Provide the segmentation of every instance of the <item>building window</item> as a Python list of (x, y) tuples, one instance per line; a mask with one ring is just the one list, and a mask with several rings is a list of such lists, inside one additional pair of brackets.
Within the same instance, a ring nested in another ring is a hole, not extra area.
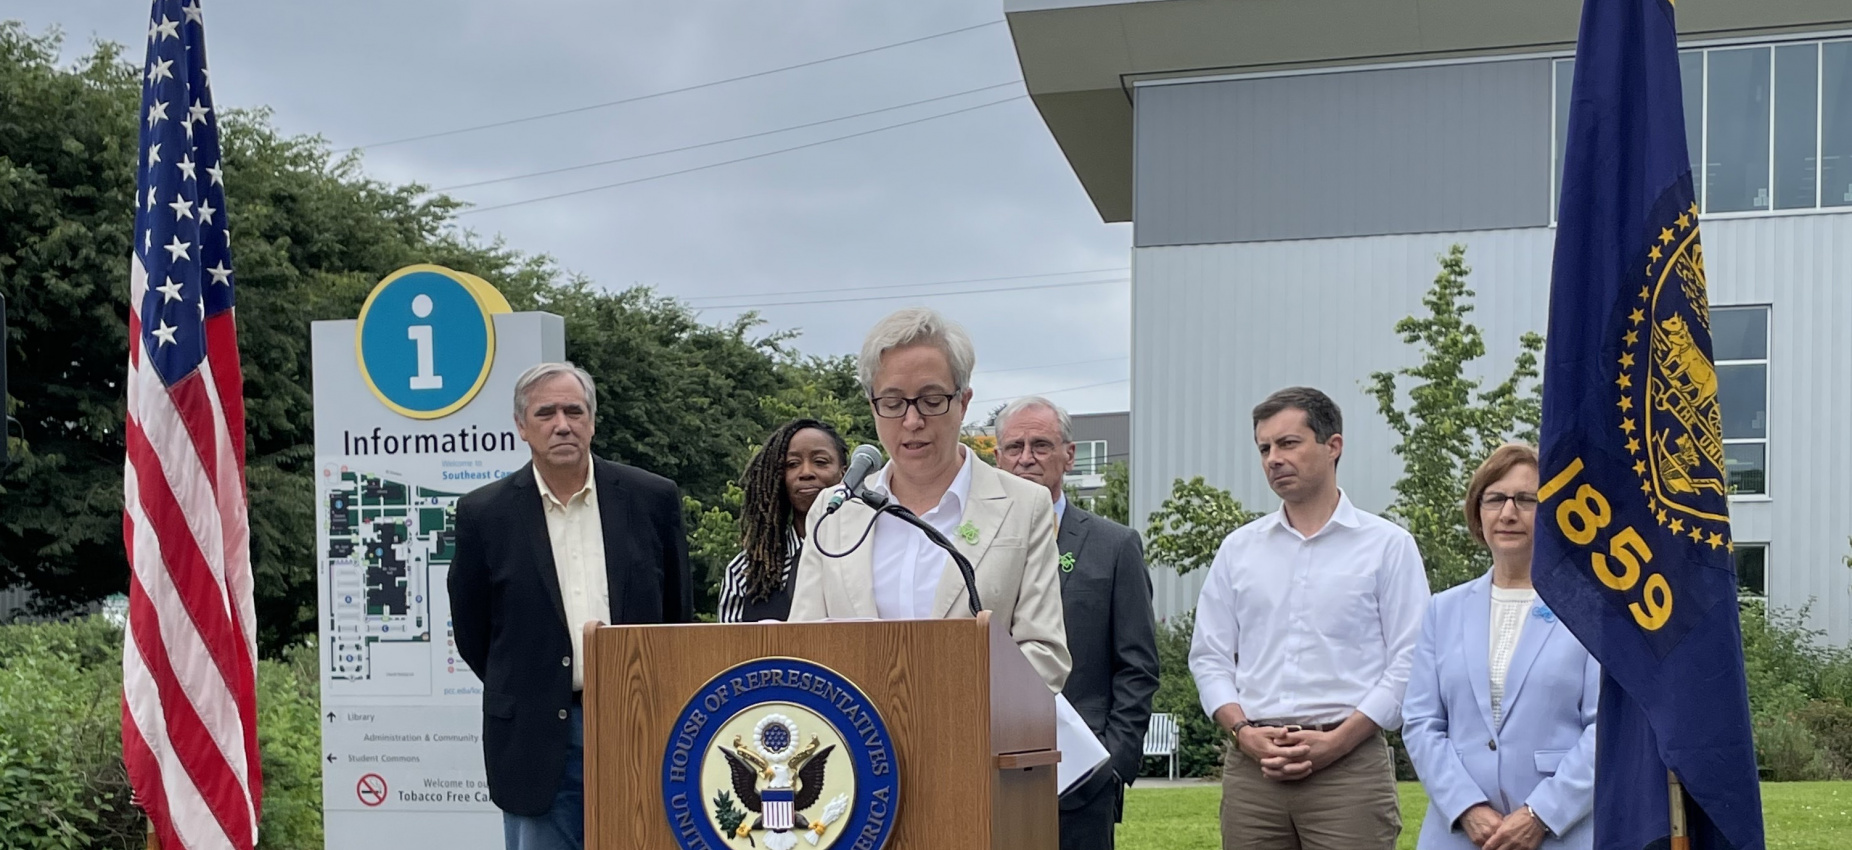
[[(1687, 145), (1695, 191), (1706, 214), (1810, 209), (1852, 206), (1852, 39), (1683, 50), (1679, 55)], [(1560, 197), (1574, 59), (1561, 59), (1554, 67), (1553, 188)]]
[(1704, 108), (1704, 53), (1697, 50), (1688, 50), (1680, 52), (1680, 67), (1683, 111), (1689, 162), (1694, 183), (1693, 189), (1699, 200), (1703, 198), (1703, 131), (1705, 117)]
[(1710, 212), (1735, 212), (1769, 208), (1770, 47), (1755, 47), (1708, 51), (1704, 164), (1704, 210)]
[(1075, 463), (1071, 474), (1087, 476), (1102, 474), (1107, 464), (1107, 442), (1103, 440), (1081, 441), (1076, 443)]
[(1573, 58), (1556, 61), (1554, 68), (1554, 85), (1555, 117), (1553, 129), (1553, 197), (1557, 201), (1552, 210), (1552, 219), (1556, 218), (1556, 212), (1559, 208), (1566, 148), (1568, 115), (1570, 107), (1574, 65)]
[(1761, 543), (1735, 543), (1734, 548), (1734, 559), (1739, 588), (1739, 596), (1763, 598), (1767, 596), (1766, 573), (1767, 544)]
[(1712, 308), (1711, 326), (1718, 379), (1727, 482), (1732, 495), (1767, 494), (1768, 408), (1768, 354), (1770, 309), (1765, 306)]
[(1817, 44), (1777, 46), (1774, 52), (1773, 142), (1774, 146), (1774, 205), (1776, 209), (1802, 209), (1816, 207), (1819, 176), (1817, 172), (1819, 53)]
[(1824, 207), (1852, 206), (1852, 41), (1826, 42), (1822, 47), (1821, 98), (1822, 185), (1821, 202)]

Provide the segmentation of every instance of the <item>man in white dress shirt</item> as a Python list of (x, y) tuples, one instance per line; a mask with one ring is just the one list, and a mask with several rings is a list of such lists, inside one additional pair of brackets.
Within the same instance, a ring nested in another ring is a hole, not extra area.
[(1237, 743), (1226, 754), (1221, 822), (1224, 850), (1392, 850), (1400, 830), (1392, 760), (1382, 731), (1401, 726), (1401, 707), (1429, 589), (1417, 546), (1405, 529), (1354, 507), (1336, 484), (1336, 471), (1343, 447), (1341, 412), (1331, 399), (1316, 389), (1296, 387), (1277, 391), (1253, 411), (1254, 436), (1270, 487), (1282, 498), (1282, 508), (1231, 533), (1217, 552), (1199, 599), (1190, 663), (1204, 709)]

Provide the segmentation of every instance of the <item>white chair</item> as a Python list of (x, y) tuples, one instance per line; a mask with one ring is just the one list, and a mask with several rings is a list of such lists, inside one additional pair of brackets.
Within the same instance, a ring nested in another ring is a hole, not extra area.
[(1143, 756), (1165, 756), (1169, 757), (1170, 779), (1177, 780), (1177, 770), (1178, 728), (1175, 716), (1167, 713), (1156, 713), (1151, 715), (1147, 732), (1143, 744)]

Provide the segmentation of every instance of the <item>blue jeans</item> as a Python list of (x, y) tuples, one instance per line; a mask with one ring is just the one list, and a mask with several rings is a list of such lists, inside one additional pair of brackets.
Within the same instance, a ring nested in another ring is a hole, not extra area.
[(574, 705), (568, 721), (571, 731), (567, 762), (562, 780), (549, 810), (541, 816), (523, 816), (504, 812), (504, 833), (506, 850), (583, 850), (585, 819), (583, 793), (583, 749), (584, 741), (582, 708)]

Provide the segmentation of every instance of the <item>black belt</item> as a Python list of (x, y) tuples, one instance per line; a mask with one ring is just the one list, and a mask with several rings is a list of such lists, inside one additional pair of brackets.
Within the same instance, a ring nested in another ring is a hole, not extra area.
[(1282, 728), (1290, 725), (1295, 726), (1302, 730), (1326, 733), (1337, 730), (1343, 722), (1335, 722), (1320, 724), (1290, 724), (1268, 721), (1253, 721), (1252, 725), (1260, 727)]
[(576, 707), (582, 707), (583, 692), (579, 690), (575, 690), (571, 692), (571, 697), (570, 704)]

